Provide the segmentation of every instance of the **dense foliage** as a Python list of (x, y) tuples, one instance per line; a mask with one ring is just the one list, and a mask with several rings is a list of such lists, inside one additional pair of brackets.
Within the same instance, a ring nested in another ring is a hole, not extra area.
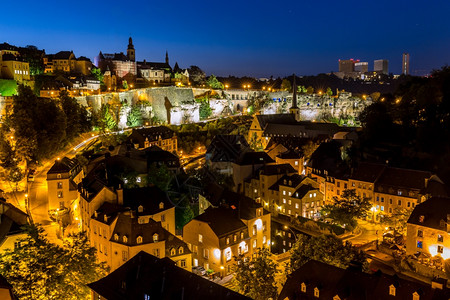
[(62, 247), (49, 242), (44, 233), (42, 228), (31, 226), (27, 228), (27, 236), (21, 240), (21, 246), (12, 250), (8, 250), (0, 256), (0, 272), (14, 288), (14, 293), (22, 300), (51, 299), (84, 299), (89, 296), (90, 291), (86, 284), (97, 280), (105, 276), (107, 271), (104, 263), (98, 263), (95, 253), (96, 249), (89, 246), (88, 238), (85, 233), (70, 235)]
[(358, 250), (348, 243), (344, 243), (337, 237), (330, 235), (323, 235), (315, 237), (309, 237), (305, 235), (299, 235), (296, 242), (291, 250), (290, 265), (290, 271), (293, 272), (310, 260), (315, 260), (339, 267), (344, 268), (348, 267), (351, 262), (356, 262), (361, 263), (364, 269), (367, 269), (368, 265), (364, 253)]
[(273, 259), (269, 249), (267, 248), (261, 248), (263, 249), (258, 249), (251, 259), (246, 259), (242, 256), (235, 257), (236, 263), (234, 280), (239, 292), (255, 300), (275, 299), (277, 295), (277, 290), (275, 278), (277, 271), (277, 264)]

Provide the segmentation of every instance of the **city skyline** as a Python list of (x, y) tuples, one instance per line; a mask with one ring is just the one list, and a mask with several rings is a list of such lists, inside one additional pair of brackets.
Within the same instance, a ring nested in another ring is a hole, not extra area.
[[(97, 9), (84, 0), (80, 0), (75, 7), (46, 0), (47, 7), (52, 7), (52, 18), (42, 19), (34, 11), (41, 9), (40, 4), (24, 1), (28, 8), (21, 17), (6, 15), (0, 23), (3, 41), (18, 46), (34, 45), (51, 53), (66, 50), (73, 50), (76, 56), (87, 56), (92, 60), (101, 51), (108, 53), (126, 51), (128, 37), (133, 37), (137, 60), (163, 61), (166, 49), (169, 53), (171, 65), (177, 62), (183, 67), (198, 65), (208, 74), (264, 77), (289, 75), (293, 72), (300, 75), (310, 75), (338, 70), (338, 59), (354, 58), (369, 62), (369, 71), (373, 68), (371, 62), (378, 59), (389, 59), (389, 72), (401, 74), (402, 53), (407, 52), (411, 54), (410, 69), (411, 75), (423, 75), (450, 62), (450, 29), (445, 23), (445, 13), (450, 7), (449, 3), (432, 2), (425, 7), (418, 1), (399, 1), (393, 4), (386, 1), (362, 4), (353, 0), (346, 4), (329, 2), (317, 4), (288, 1), (277, 6), (266, 1), (252, 2), (244, 6), (236, 1), (231, 1), (219, 8), (202, 1), (151, 5), (142, 1), (133, 1), (128, 13), (124, 13), (125, 7), (114, 0), (106, 6)], [(71, 22), (67, 22), (67, 14), (78, 17)], [(5, 9), (13, 9), (14, 3), (5, 3)], [(427, 15), (433, 15), (432, 20), (428, 19)]]

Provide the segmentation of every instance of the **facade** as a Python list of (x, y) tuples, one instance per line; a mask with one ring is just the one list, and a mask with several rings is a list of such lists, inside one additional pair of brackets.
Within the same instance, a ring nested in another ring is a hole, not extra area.
[(65, 157), (64, 158), (56, 161), (47, 173), (48, 203), (50, 212), (61, 210), (69, 209), (73, 210), (77, 203), (78, 193), (78, 182), (79, 184), (84, 176), (82, 168), (76, 160)]
[(152, 84), (171, 83), (171, 77), (172, 69), (169, 64), (167, 59), (166, 63), (158, 62), (146, 62), (145, 60), (142, 62), (138, 62), (138, 69), (141, 77)]
[(165, 126), (157, 126), (159, 127), (154, 127), (138, 129), (134, 129), (128, 139), (132, 143), (136, 149), (142, 149), (147, 148), (151, 146), (157, 146), (164, 150), (171, 152), (177, 152), (178, 149), (177, 144), (177, 138), (175, 132), (169, 128)]
[(354, 71), (357, 72), (364, 73), (368, 72), (368, 62), (355, 62), (354, 65)]
[(124, 78), (127, 75), (133, 79), (137, 76), (137, 64), (135, 60), (135, 51), (134, 46), (132, 43), (132, 39), (130, 36), (129, 43), (127, 49), (127, 56), (122, 52), (118, 53), (110, 54), (100, 52), (98, 56), (94, 59), (94, 64), (104, 72), (109, 70), (110, 71), (120, 78)]
[(409, 75), (410, 73), (410, 64), (409, 66), (410, 61), (410, 57), (409, 53), (403, 53), (402, 58), (402, 74), (405, 75)]
[(210, 206), (204, 213), (196, 217), (184, 226), (183, 231), (183, 237), (190, 247), (193, 253), (193, 266), (202, 266), (207, 270), (212, 270), (222, 276), (232, 273), (234, 263), (233, 256), (240, 255), (251, 256), (257, 248), (266, 247), (270, 246), (270, 230), (271, 220), (270, 213), (264, 209), (261, 205), (246, 197), (236, 193), (228, 191), (224, 191), (220, 196), (222, 204), (218, 207), (214, 207)]
[(388, 74), (388, 60), (382, 59), (378, 59), (380, 60), (374, 60), (374, 71), (380, 73), (384, 74)]
[(175, 265), (169, 258), (159, 258), (142, 251), (130, 259), (122, 266), (107, 276), (95, 282), (88, 284), (91, 291), (91, 299), (106, 300), (139, 299), (208, 299), (213, 298), (219, 300), (230, 300), (251, 299), (238, 293), (192, 273)]
[(19, 56), (15, 56), (12, 54), (5, 54), (0, 56), (0, 78), (7, 79), (12, 79), (20, 83), (24, 81), (30, 80), (30, 72), (29, 63), (25, 61)]
[(26, 238), (26, 234), (22, 227), (28, 224), (28, 215), (24, 212), (7, 202), (4, 198), (0, 198), (0, 233), (1, 231), (0, 240), (0, 254), (2, 253), (7, 249), (13, 250), (16, 248), (21, 246), (20, 239)]
[(360, 62), (358, 61), (354, 61), (353, 59), (347, 60), (341, 60), (340, 58), (339, 63), (339, 72), (347, 73), (351, 73), (355, 71), (355, 62)]
[(435, 257), (439, 257), (445, 260), (450, 259), (450, 240), (449, 236), (450, 228), (450, 198), (444, 197), (433, 197), (428, 200), (416, 206), (410, 216), (407, 223), (406, 246), (406, 253), (412, 255), (418, 253), (423, 253), (427, 258)]
[(409, 299), (414, 300), (437, 299), (448, 299), (450, 295), (450, 291), (446, 288), (447, 279), (434, 279), (431, 284), (408, 280), (395, 275), (388, 275), (378, 271), (372, 274), (366, 273), (362, 271), (360, 266), (350, 266), (346, 270), (317, 261), (311, 260), (292, 273), (286, 282), (278, 298), (280, 300), (307, 299), (323, 299), (342, 300), (365, 299), (369, 300), (382, 299)]

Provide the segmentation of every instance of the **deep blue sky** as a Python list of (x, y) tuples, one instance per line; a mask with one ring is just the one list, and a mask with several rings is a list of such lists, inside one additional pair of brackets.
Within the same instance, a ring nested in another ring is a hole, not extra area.
[(450, 0), (376, 0), (343, 1), (329, 0), (281, 0), (277, 1), (255, 0), (203, 1), (199, 0), (169, 1), (160, 0), (98, 1), (87, 0), (71, 1), (37, 1), (23, 0), (21, 1), (2, 1), (2, 14), (0, 20), (0, 42), (5, 41), (18, 46), (33, 45), (52, 53), (62, 50), (73, 50), (77, 57), (83, 55), (92, 59), (101, 50), (106, 53), (126, 51), (129, 35), (133, 37), (137, 60), (163, 61), (166, 48), (169, 52), (171, 66), (177, 61), (182, 68), (197, 64), (209, 74), (222, 75), (249, 75), (258, 77), (283, 76), (291, 74), (308, 75), (338, 70), (338, 59), (357, 58), (369, 62), (369, 70), (373, 69), (373, 59), (389, 59), (389, 72), (400, 73), (401, 56), (404, 51), (411, 54), (411, 71), (423, 74), (450, 63), (450, 26), (448, 20)]

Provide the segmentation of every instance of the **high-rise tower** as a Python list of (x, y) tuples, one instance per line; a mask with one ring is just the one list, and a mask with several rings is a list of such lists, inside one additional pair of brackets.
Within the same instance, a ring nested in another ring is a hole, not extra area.
[(402, 60), (402, 74), (407, 75), (411, 74), (410, 73), (409, 63), (410, 57), (409, 53), (403, 53)]
[(297, 105), (297, 91), (296, 80), (296, 76), (297, 75), (293, 74), (293, 84), (292, 86), (293, 90), (293, 94), (292, 105), (290, 109), (289, 110), (292, 115), (293, 113), (296, 121), (300, 121), (300, 110)]
[(128, 60), (133, 61), (134, 63), (135, 59), (135, 51), (134, 46), (132, 42), (132, 38), (130, 36), (129, 41), (129, 42), (127, 50), (127, 56)]

